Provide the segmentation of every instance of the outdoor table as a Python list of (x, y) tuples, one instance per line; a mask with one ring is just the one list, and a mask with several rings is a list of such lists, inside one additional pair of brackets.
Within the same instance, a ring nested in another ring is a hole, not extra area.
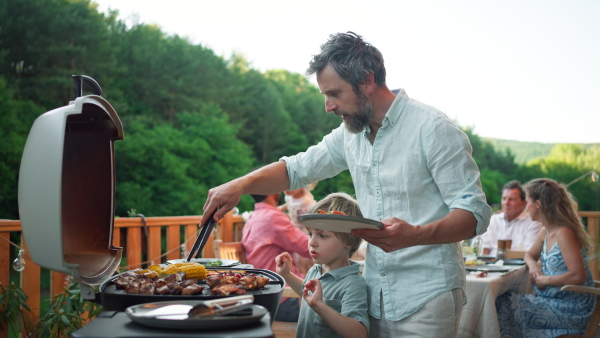
[(467, 297), (467, 303), (463, 308), (459, 329), (459, 337), (463, 338), (482, 337), (491, 338), (500, 337), (499, 325), (495, 303), (497, 297), (507, 292), (512, 292), (523, 294), (532, 292), (528, 269), (524, 266), (506, 266), (511, 269), (509, 272), (489, 272), (487, 277), (477, 277), (473, 274), (467, 273), (466, 291)]

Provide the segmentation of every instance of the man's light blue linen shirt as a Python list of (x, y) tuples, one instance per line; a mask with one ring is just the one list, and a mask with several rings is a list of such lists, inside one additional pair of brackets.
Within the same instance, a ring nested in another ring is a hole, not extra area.
[[(414, 225), (425, 225), (442, 218), (455, 209), (463, 209), (472, 212), (477, 220), (477, 235), (485, 232), (491, 216), (491, 209), (487, 204), (480, 182), (480, 173), (471, 155), (472, 149), (467, 136), (439, 110), (409, 98), (404, 91), (400, 90), (385, 117), (372, 145), (367, 138), (369, 127), (362, 133), (353, 134), (343, 125), (335, 129), (319, 143), (294, 156), (280, 158), (286, 162), (291, 191), (313, 182), (332, 177), (348, 168), (352, 177), (358, 202), (364, 217), (379, 220), (396, 217)], [(464, 263), (458, 243), (416, 246), (387, 253), (372, 244), (368, 245), (364, 276), (367, 282), (369, 299), (369, 315), (381, 319), (380, 299), (384, 299), (385, 319), (396, 321), (408, 317), (437, 295), (455, 288), (462, 289), (464, 295), (465, 277)]]

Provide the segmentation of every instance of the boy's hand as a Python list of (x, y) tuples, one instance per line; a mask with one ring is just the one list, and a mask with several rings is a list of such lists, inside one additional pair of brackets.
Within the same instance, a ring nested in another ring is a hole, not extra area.
[(291, 256), (288, 252), (284, 252), (276, 257), (275, 259), (276, 265), (276, 272), (281, 275), (284, 276), (290, 274), (291, 272), (292, 261), (293, 261)]
[(307, 301), (308, 305), (312, 308), (322, 301), (322, 289), (320, 281), (316, 279), (312, 279), (304, 285), (303, 298)]

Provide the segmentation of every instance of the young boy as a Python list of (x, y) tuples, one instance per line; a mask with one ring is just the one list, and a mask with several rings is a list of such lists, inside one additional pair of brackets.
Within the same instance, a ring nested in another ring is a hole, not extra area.
[[(303, 297), (297, 329), (296, 337), (367, 337), (368, 333), (369, 321), (367, 310), (367, 292), (365, 280), (359, 274), (359, 265), (348, 260), (358, 249), (362, 239), (349, 233), (331, 232), (307, 227), (309, 235), (309, 250), (315, 264), (308, 272), (304, 280), (290, 272), (292, 257), (288, 252), (276, 256), (276, 270), (286, 281), (295, 292)], [(362, 217), (357, 202), (350, 195), (343, 193), (332, 193), (317, 203), (310, 209), (309, 213), (317, 213), (320, 209), (328, 212), (337, 211), (342, 212), (349, 216)]]

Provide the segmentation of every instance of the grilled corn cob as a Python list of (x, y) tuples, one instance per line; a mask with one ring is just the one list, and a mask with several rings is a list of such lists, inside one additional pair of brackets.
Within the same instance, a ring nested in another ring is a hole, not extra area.
[(151, 271), (155, 271), (159, 273), (161, 273), (163, 269), (164, 268), (159, 265), (156, 264), (150, 265), (147, 269)]
[(170, 265), (163, 269), (161, 273), (164, 274), (173, 274), (179, 271), (182, 271), (186, 273), (186, 279), (195, 279), (202, 280), (206, 279), (207, 273), (206, 269), (203, 265), (198, 263), (193, 262), (191, 263), (178, 263)]

